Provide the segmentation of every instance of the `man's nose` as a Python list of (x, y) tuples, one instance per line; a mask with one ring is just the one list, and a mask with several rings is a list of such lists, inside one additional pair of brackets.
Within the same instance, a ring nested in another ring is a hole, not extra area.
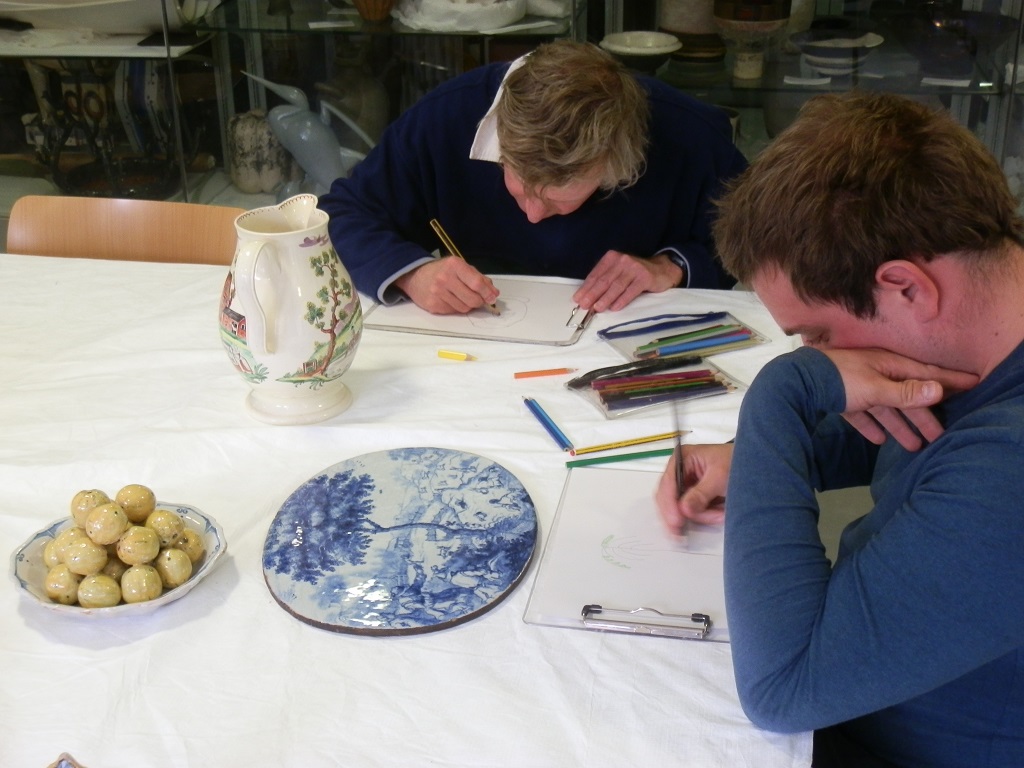
[(551, 214), (550, 210), (545, 202), (536, 198), (528, 198), (525, 202), (524, 207), (524, 211), (530, 223), (536, 223), (550, 216)]

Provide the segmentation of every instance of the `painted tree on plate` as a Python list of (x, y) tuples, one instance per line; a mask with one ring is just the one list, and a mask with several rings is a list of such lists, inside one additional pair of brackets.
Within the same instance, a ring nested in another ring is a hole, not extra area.
[(267, 542), (277, 542), (276, 546), (266, 548), (264, 555), (264, 568), (289, 574), (297, 580), (315, 584), (319, 577), (343, 564), (360, 564), (369, 545), (372, 526), (364, 524), (372, 510), (371, 496), (376, 487), (368, 474), (358, 474), (352, 469), (332, 475), (322, 475), (305, 484), (286, 501), (271, 527)]

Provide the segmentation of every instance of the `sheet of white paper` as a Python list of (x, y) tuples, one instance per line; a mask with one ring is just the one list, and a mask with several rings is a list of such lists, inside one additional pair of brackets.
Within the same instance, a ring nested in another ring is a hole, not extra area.
[(447, 336), (554, 345), (568, 345), (577, 341), (581, 333), (578, 323), (585, 313), (577, 312), (571, 325), (566, 325), (575, 306), (572, 298), (579, 282), (523, 277), (491, 276), (500, 293), (497, 303), (500, 315), (494, 315), (482, 307), (465, 315), (433, 315), (410, 302), (387, 306), (375, 305), (366, 313), (365, 324), (366, 328)]

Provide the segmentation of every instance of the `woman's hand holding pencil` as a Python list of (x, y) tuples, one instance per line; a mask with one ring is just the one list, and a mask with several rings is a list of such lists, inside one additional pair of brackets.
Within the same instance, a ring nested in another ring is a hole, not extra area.
[(484, 308), (497, 301), (499, 292), (491, 280), (462, 259), (452, 257), (432, 260), (401, 276), (394, 281), (393, 285), (400, 290), (418, 306), (432, 314), (443, 315), (466, 314), (476, 309)]
[[(465, 258), (454, 242), (438, 220), (436, 218), (430, 220), (429, 224), (444, 246), (452, 256), (456, 257), (461, 260), (465, 261)], [(485, 305), (490, 312), (495, 315), (500, 315), (500, 312), (493, 299)], [(493, 290), (493, 283), (491, 287)]]
[(490, 279), (467, 262), (461, 252), (436, 218), (428, 222), (450, 256), (429, 261), (396, 278), (393, 284), (419, 307), (436, 315), (465, 314), (482, 307), (495, 315), (500, 315), (497, 303), (499, 291)]

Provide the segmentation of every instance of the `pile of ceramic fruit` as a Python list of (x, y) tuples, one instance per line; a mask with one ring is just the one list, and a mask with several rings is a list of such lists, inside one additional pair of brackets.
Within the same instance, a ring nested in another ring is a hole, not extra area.
[(174, 510), (158, 508), (153, 490), (143, 485), (129, 484), (120, 489), (112, 500), (105, 492), (95, 489), (78, 491), (71, 502), (72, 525), (61, 530), (43, 549), (43, 560), (48, 569), (44, 587), (48, 598), (62, 604), (93, 608), (111, 607), (122, 603), (138, 603), (156, 599), (166, 590), (179, 586), (190, 578), (194, 566), (206, 554), (202, 537)]

